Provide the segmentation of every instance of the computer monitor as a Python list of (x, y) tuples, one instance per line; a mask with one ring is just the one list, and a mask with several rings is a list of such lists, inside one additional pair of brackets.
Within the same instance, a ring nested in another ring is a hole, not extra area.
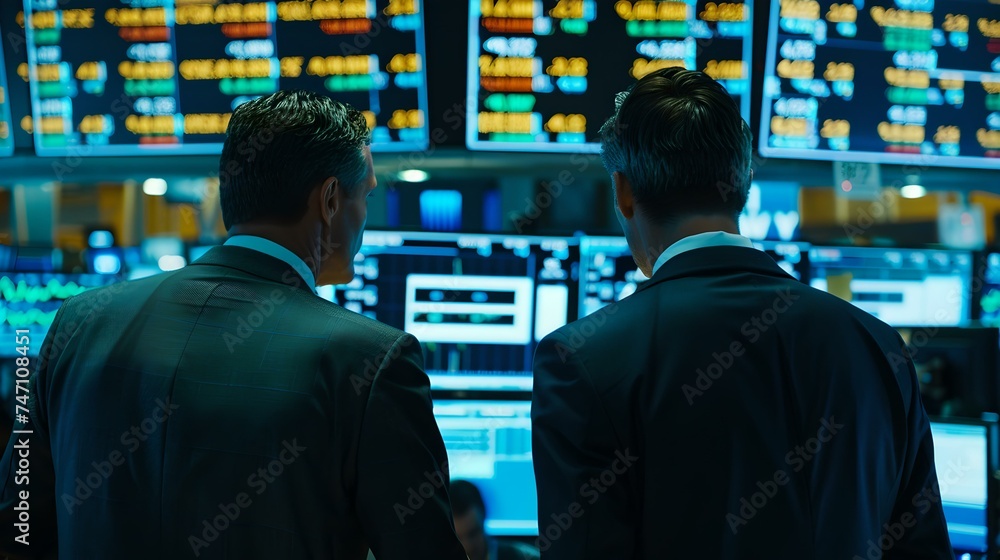
[(970, 321), (970, 297), (972, 258), (970, 252), (923, 249), (902, 249), (842, 247), (813, 247), (809, 253), (811, 273), (810, 286), (835, 294), (893, 326), (963, 326)]
[(809, 261), (808, 257), (810, 245), (806, 243), (771, 241), (755, 241), (754, 246), (759, 250), (763, 251), (773, 258), (780, 268), (796, 279), (804, 283), (809, 283)]
[(875, 0), (848, 2), (825, 0), (802, 2), (772, 0), (768, 28), (766, 50), (755, 48), (755, 70), (764, 72), (755, 92), (763, 102), (759, 120), (759, 154), (764, 157), (898, 164), (917, 170), (933, 165), (966, 169), (974, 167), (996, 169), (1000, 155), (996, 113), (1000, 106), (997, 96), (998, 47), (995, 23), (998, 13), (995, 1), (919, 0)]
[(326, 296), (344, 307), (415, 335), (424, 348), (425, 367), (435, 389), (456, 390), (530, 390), (533, 355), (537, 343), (550, 332), (577, 318), (575, 306), (577, 287), (574, 268), (579, 254), (575, 238), (412, 232), (366, 232), (364, 236), (362, 249), (355, 259), (355, 280)]
[(992, 327), (1000, 327), (1000, 253), (980, 254), (981, 260), (977, 262), (975, 283), (973, 287), (977, 289), (974, 295), (976, 302), (976, 317), (981, 325)]
[(536, 489), (532, 464), (530, 401), (435, 400), (434, 413), (447, 450), (451, 478), (468, 480), (478, 487), (483, 496), (487, 511), (485, 526), (487, 534), (497, 536), (533, 536), (538, 534)]
[[(488, 2), (469, 0), (468, 7), (467, 96), (467, 146), (472, 150), (503, 150), (536, 152), (599, 153), (598, 131), (613, 109), (616, 96), (653, 71), (675, 66), (703, 72), (715, 79), (731, 95), (745, 119), (750, 120), (751, 69), (760, 65), (751, 56), (754, 28), (753, 0), (717, 4), (705, 1), (669, 2), (591, 0)], [(447, 3), (459, 11), (458, 1)]]
[(932, 418), (931, 428), (935, 454), (935, 463), (942, 504), (952, 545), (957, 554), (981, 554), (983, 559), (993, 558), (995, 553), (996, 517), (990, 509), (996, 498), (996, 482), (992, 476), (997, 467), (997, 432), (996, 415), (989, 415), (990, 419), (978, 420)]
[[(371, 133), (371, 151), (411, 152), (427, 149), (430, 137), (427, 67), (440, 64), (443, 72), (459, 72), (434, 59), (428, 61), (425, 45), (424, 2), (391, 0), (233, 2), (214, 0), (25, 0), (19, 22), (26, 32), (21, 43), (11, 42), (10, 54), (27, 53), (22, 73), (30, 82), (36, 154), (46, 157), (86, 157), (219, 155), (232, 112), (242, 103), (283, 90), (304, 90), (331, 97), (362, 111)], [(260, 130), (247, 140), (247, 155), (272, 141), (271, 131)], [(239, 174), (243, 168), (234, 162), (222, 173)], [(7, 74), (13, 85), (21, 81), (17, 74)], [(17, 0), (3, 0), (2, 5), (17, 4)]]
[(12, 343), (0, 348), (0, 356), (12, 356), (17, 351), (13, 344), (16, 332), (26, 330), (30, 343), (26, 345), (28, 355), (37, 356), (46, 335), (62, 302), (68, 298), (93, 288), (109, 285), (121, 279), (117, 276), (100, 274), (72, 274), (50, 273), (0, 272), (0, 336)]
[(580, 286), (579, 317), (585, 317), (610, 304), (621, 300), (635, 292), (640, 283), (648, 279), (637, 267), (624, 237), (611, 237), (585, 236), (580, 239), (581, 262), (580, 267)]
[(922, 396), (923, 403), (929, 414), (945, 416), (978, 416), (984, 413), (1000, 411), (1000, 365), (1000, 330), (994, 327), (919, 327), (897, 329), (907, 345), (908, 353), (915, 366)]

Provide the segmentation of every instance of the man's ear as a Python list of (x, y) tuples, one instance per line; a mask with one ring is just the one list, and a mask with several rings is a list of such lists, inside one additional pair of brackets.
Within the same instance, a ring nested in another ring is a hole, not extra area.
[(340, 200), (339, 192), (340, 188), (339, 182), (336, 177), (329, 177), (323, 181), (320, 191), (320, 210), (322, 220), (326, 223), (330, 223), (335, 215), (339, 210)]
[(612, 174), (614, 186), (616, 204), (622, 216), (626, 219), (632, 219), (635, 213), (633, 189), (630, 180), (621, 172), (616, 171)]

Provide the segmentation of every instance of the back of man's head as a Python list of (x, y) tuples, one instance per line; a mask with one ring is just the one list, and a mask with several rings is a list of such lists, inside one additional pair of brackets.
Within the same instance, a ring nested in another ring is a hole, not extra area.
[(336, 177), (341, 187), (349, 190), (358, 186), (367, 173), (367, 164), (364, 147), (370, 143), (370, 134), (363, 114), (350, 106), (322, 95), (305, 91), (279, 91), (273, 94), (247, 102), (237, 107), (231, 117), (220, 161), (220, 200), (226, 228), (257, 220), (280, 224), (295, 223), (306, 214), (309, 193), (328, 177)]
[(620, 172), (631, 182), (637, 208), (654, 221), (666, 223), (691, 215), (721, 215), (736, 219), (745, 205), (751, 180), (752, 134), (737, 105), (721, 84), (702, 73), (678, 68), (666, 68), (649, 74), (617, 97), (615, 114), (601, 127), (602, 159), (609, 173)]

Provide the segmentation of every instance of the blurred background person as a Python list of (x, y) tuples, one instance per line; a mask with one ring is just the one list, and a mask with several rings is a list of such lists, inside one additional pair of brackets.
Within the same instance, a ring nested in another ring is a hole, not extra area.
[(517, 541), (492, 538), (486, 533), (485, 524), (488, 514), (481, 492), (474, 483), (464, 480), (452, 480), (450, 494), (456, 531), (470, 560), (537, 560), (540, 556), (538, 550), (531, 545)]

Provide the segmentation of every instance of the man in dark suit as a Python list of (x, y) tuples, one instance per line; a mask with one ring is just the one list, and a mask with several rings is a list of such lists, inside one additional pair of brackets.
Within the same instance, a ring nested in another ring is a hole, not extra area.
[[(58, 553), (60, 558), (365, 559), (370, 547), (378, 559), (466, 559), (454, 530), (449, 502), (446, 452), (435, 422), (420, 347), (414, 337), (344, 309), (315, 295), (315, 285), (350, 282), (366, 219), (368, 197), (376, 187), (365, 117), (347, 105), (308, 92), (281, 92), (242, 104), (232, 115), (220, 164), (222, 209), (230, 240), (182, 270), (86, 293), (64, 303), (45, 341), (29, 395), (30, 420), (15, 427), (34, 432), (14, 435), (1, 464), (3, 548), (11, 548), (21, 501), (30, 505), (30, 555)], [(30, 480), (18, 478), (20, 443), (30, 448)]]
[(726, 559), (945, 559), (952, 555), (937, 487), (930, 430), (913, 368), (896, 331), (842, 300), (798, 283), (737, 232), (751, 179), (751, 133), (725, 88), (701, 73), (672, 68), (651, 73), (618, 97), (616, 113), (602, 129), (602, 157), (613, 181), (617, 214), (639, 269), (649, 278), (634, 294), (544, 338), (536, 352), (533, 408), (533, 452), (539, 499), (540, 546), (545, 560), (703, 558)]

